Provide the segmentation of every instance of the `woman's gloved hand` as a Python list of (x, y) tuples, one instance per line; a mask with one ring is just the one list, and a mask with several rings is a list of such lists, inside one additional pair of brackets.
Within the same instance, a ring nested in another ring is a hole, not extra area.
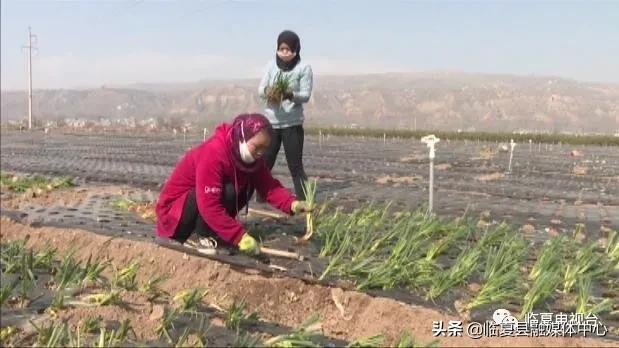
[(238, 247), (240, 251), (251, 255), (258, 255), (260, 252), (260, 246), (258, 242), (251, 236), (247, 233), (245, 233), (242, 237), (238, 244)]
[(291, 208), (292, 212), (296, 215), (301, 213), (305, 213), (313, 211), (313, 207), (308, 204), (304, 201), (300, 201), (296, 200), (292, 202)]

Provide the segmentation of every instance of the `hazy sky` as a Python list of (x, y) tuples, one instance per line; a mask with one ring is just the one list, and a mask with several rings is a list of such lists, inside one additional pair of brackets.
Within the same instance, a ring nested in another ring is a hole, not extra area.
[(284, 29), (294, 29), (301, 37), (303, 59), (312, 65), (315, 74), (345, 74), (378, 72), (442, 70), (499, 73), (551, 75), (590, 81), (619, 82), (619, 1), (584, 1), (580, 2), (548, 1), (325, 1), (267, 1), (233, 0), (221, 1), (27, 1), (1, 0), (1, 89), (26, 89), (26, 56), (21, 47), (26, 43), (28, 25), (38, 37), (38, 52), (33, 59), (35, 88), (70, 88), (141, 82), (170, 82), (233, 78), (259, 77), (266, 63), (274, 57), (277, 34)]

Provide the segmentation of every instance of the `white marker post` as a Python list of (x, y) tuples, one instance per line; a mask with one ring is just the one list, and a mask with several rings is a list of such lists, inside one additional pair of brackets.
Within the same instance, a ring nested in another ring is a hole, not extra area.
[(322, 149), (322, 132), (323, 131), (319, 130), (319, 148)]
[(529, 151), (531, 154), (532, 150), (532, 141), (533, 140), (529, 139)]
[(208, 132), (207, 128), (204, 128), (203, 131), (203, 141), (207, 140), (206, 139), (206, 135), (207, 137)]
[(185, 146), (186, 143), (186, 138), (187, 128), (185, 127), (183, 127), (183, 140)]
[(431, 213), (433, 212), (433, 181), (434, 183), (433, 174), (433, 163), (435, 156), (435, 144), (441, 140), (432, 134), (421, 138), (421, 142), (425, 143), (429, 149), (429, 158), (430, 162), (429, 175), (429, 195), (428, 212)]
[(508, 173), (511, 173), (512, 163), (513, 155), (513, 151), (516, 145), (516, 143), (512, 140), (514, 139), (510, 139), (510, 153), (508, 169)]

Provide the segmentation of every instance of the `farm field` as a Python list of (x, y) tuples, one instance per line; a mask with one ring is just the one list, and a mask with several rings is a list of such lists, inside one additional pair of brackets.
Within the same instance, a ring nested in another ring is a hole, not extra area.
[[(514, 151), (512, 172), (508, 175), (509, 152), (497, 152), (497, 143), (451, 142), (443, 141), (438, 144), (435, 162), (435, 211), (440, 215), (457, 216), (484, 212), (497, 220), (504, 220), (519, 226), (530, 224), (538, 232), (550, 228), (559, 230), (572, 228), (577, 223), (584, 223), (593, 238), (604, 228), (619, 229), (619, 152), (616, 147), (536, 144), (518, 144)], [(186, 148), (201, 141), (203, 135), (188, 137), (185, 142), (182, 135), (128, 136), (37, 134), (15, 133), (3, 133), (1, 163), (3, 170), (72, 176), (87, 181), (127, 184), (156, 191)], [(319, 178), (318, 196), (323, 199), (334, 194), (338, 196), (338, 204), (393, 201), (396, 207), (411, 209), (427, 203), (428, 152), (424, 144), (415, 140), (384, 139), (352, 137), (325, 137), (323, 142), (316, 137), (306, 137), (304, 159), (308, 175)], [(280, 156), (272, 172), (286, 185), (291, 185), (284, 158)], [(569, 156), (572, 151), (583, 156)]]
[[(306, 136), (304, 158), (307, 175), (317, 179), (317, 202), (327, 202), (314, 216), (316, 232), (309, 243), (298, 243), (305, 230), (305, 218), (274, 218), (252, 213), (241, 217), (266, 246), (297, 252), (305, 257), (302, 261), (274, 257), (254, 259), (231, 252), (208, 256), (155, 238), (151, 208), (159, 187), (187, 148), (202, 141), (202, 135), (94, 135), (3, 132), (1, 140), (2, 194), (2, 284), (14, 284), (2, 306), (3, 343), (47, 344), (52, 336), (68, 345), (88, 322), (100, 314), (103, 320), (82, 335), (83, 342), (156, 346), (191, 344), (220, 345), (250, 344), (387, 345), (402, 343), (410, 335), (418, 344), (446, 346), (546, 345), (577, 346), (618, 346), (619, 198), (619, 152), (616, 147), (525, 143), (516, 145), (509, 174), (509, 155), (499, 143), (440, 140), (434, 166), (434, 216), (425, 214), (428, 192), (428, 149), (416, 139)], [(605, 339), (590, 337), (505, 337), (499, 338), (433, 337), (433, 321), (461, 320), (465, 322), (489, 320), (496, 308), (505, 308), (521, 319), (525, 312), (593, 312), (609, 327)], [(282, 153), (273, 172), (288, 187), (292, 186)], [(63, 283), (64, 265), (71, 262), (84, 271)], [(94, 279), (84, 277), (95, 258), (105, 265)], [(56, 336), (45, 333), (45, 322), (57, 323)], [(269, 210), (267, 206), (252, 202), (250, 207)], [(121, 276), (133, 272), (128, 285)], [(167, 319), (174, 324), (162, 329)]]

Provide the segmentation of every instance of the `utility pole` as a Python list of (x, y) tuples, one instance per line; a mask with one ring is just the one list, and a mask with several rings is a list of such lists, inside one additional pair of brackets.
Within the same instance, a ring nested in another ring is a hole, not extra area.
[(32, 125), (33, 121), (32, 116), (32, 51), (33, 47), (32, 43), (34, 37), (36, 42), (36, 35), (31, 34), (31, 29), (32, 28), (28, 27), (28, 45), (23, 47), (24, 48), (28, 49), (28, 129), (32, 130)]

